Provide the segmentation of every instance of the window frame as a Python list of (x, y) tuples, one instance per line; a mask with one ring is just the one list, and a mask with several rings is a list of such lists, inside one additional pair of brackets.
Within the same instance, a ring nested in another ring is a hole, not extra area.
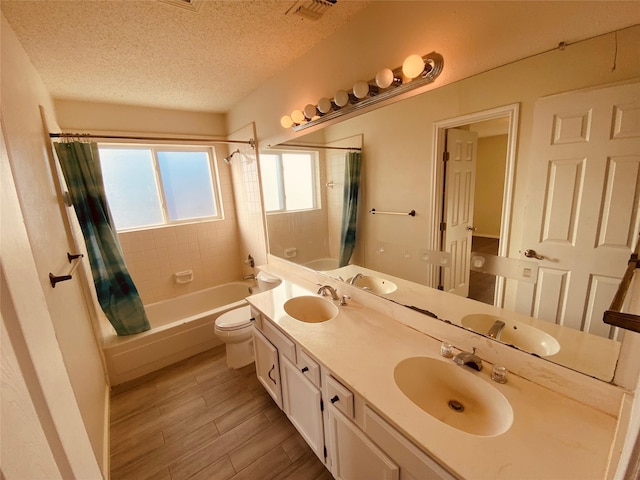
[[(98, 150), (104, 149), (123, 150), (150, 150), (153, 167), (154, 177), (158, 194), (163, 223), (125, 228), (115, 228), (118, 233), (146, 230), (165, 227), (225, 220), (221, 193), (220, 180), (216, 151), (214, 146), (165, 144), (108, 142), (98, 142)], [(179, 220), (170, 220), (158, 157), (158, 151), (177, 152), (207, 152), (212, 193), (216, 215), (212, 216), (186, 218)]]
[[(322, 209), (322, 203), (320, 193), (320, 153), (316, 150), (300, 150), (288, 149), (284, 150), (270, 149), (262, 153), (265, 155), (270, 155), (278, 157), (277, 167), (276, 171), (278, 185), (277, 186), (278, 195), (282, 208), (275, 210), (267, 210), (265, 205), (265, 215), (274, 215), (301, 212), (308, 212)], [(300, 154), (309, 155), (312, 163), (312, 190), (313, 206), (310, 208), (296, 209), (287, 209), (286, 204), (284, 167), (282, 159), (283, 154)], [(262, 175), (261, 178), (261, 188), (263, 188), (262, 183)]]

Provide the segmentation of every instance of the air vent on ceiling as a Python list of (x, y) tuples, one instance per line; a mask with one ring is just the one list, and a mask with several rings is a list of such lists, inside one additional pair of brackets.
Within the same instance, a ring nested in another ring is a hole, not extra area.
[(337, 0), (298, 0), (292, 7), (288, 9), (285, 15), (298, 15), (313, 21), (320, 19), (325, 12), (337, 3)]
[(158, 0), (162, 2), (197, 12), (202, 4), (203, 0)]

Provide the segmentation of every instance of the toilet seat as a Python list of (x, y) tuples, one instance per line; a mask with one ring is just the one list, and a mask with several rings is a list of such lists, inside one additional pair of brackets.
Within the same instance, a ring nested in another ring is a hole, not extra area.
[(216, 328), (221, 331), (233, 331), (245, 328), (251, 325), (251, 313), (249, 305), (241, 308), (234, 309), (223, 314), (218, 317), (215, 322)]

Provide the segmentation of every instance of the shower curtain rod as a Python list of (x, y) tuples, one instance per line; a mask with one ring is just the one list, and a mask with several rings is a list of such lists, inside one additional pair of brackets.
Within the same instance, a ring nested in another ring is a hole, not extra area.
[(91, 139), (127, 140), (150, 141), (161, 141), (184, 142), (203, 142), (223, 144), (247, 144), (254, 148), (255, 148), (255, 140), (252, 138), (248, 140), (236, 140), (214, 139), (181, 138), (169, 137), (156, 137), (113, 135), (85, 134), (73, 133), (49, 133), (50, 138), (68, 138)]
[(314, 148), (323, 149), (346, 150), (351, 150), (360, 151), (363, 149), (360, 147), (337, 147), (321, 145), (302, 144), (286, 143), (275, 145), (269, 145), (269, 149), (276, 149), (280, 147)]

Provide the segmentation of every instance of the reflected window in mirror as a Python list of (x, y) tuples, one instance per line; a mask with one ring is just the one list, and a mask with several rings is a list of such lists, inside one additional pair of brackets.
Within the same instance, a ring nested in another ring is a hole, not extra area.
[(320, 208), (320, 201), (317, 193), (319, 180), (318, 169), (318, 157), (317, 152), (270, 152), (260, 155), (262, 184), (266, 213), (276, 213), (292, 211), (308, 210)]

